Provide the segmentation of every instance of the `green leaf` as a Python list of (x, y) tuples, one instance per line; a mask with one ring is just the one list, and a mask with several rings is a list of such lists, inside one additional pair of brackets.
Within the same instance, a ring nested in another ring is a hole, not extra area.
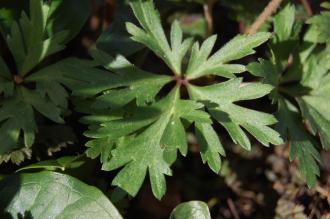
[(144, 48), (144, 46), (134, 41), (130, 38), (130, 34), (126, 30), (125, 23), (130, 22), (134, 23), (135, 19), (133, 13), (130, 13), (130, 8), (127, 0), (119, 1), (114, 5), (113, 21), (108, 30), (101, 33), (100, 37), (97, 39), (96, 46), (98, 49), (106, 52), (111, 55), (115, 56), (119, 54), (127, 57), (131, 55)]
[(20, 15), (23, 10), (26, 11), (28, 8), (29, 3), (28, 1), (14, 0), (2, 0), (1, 2), (0, 15), (0, 31), (3, 36), (7, 36), (6, 35), (10, 30), (11, 25), (12, 27), (12, 22), (19, 19)]
[(49, 7), (49, 11), (47, 21), (47, 32), (49, 36), (53, 36), (60, 32), (64, 30), (68, 30), (66, 35), (62, 42), (64, 44), (68, 43), (71, 40), (79, 33), (83, 26), (86, 22), (90, 15), (92, 10), (91, 3), (89, 0), (52, 0)]
[[(122, 218), (117, 210), (101, 191), (94, 187), (88, 185), (70, 176), (53, 172), (42, 172), (38, 173), (15, 175), (7, 178), (0, 182), (0, 191), (2, 195), (0, 203), (0, 213), (2, 218), (6, 218), (9, 216), (16, 219), (24, 217), (57, 219), (62, 218), (82, 217), (87, 218), (109, 218), (118, 219)], [(48, 207), (50, 206), (57, 206), (55, 207)]]
[(62, 30), (51, 36), (45, 38), (45, 34), (47, 21), (47, 17), (49, 10), (49, 6), (41, 0), (30, 0), (30, 12), (28, 17), (25, 12), (22, 12), (21, 18), (18, 22), (14, 21), (12, 24), (10, 34), (7, 35), (7, 43), (10, 50), (14, 57), (18, 71), (18, 74), (22, 76), (26, 75), (31, 70), (48, 56), (57, 52), (64, 49), (63, 42), (67, 33), (66, 31)]
[(306, 60), (303, 67), (303, 73), (302, 78), (300, 83), (304, 86), (314, 89), (320, 89), (321, 83), (323, 84), (322, 87), (326, 86), (326, 85), (323, 81), (324, 78), (328, 73), (330, 69), (330, 46), (327, 46), (326, 48), (322, 50), (318, 53), (314, 53), (309, 56)]
[(259, 83), (242, 84), (242, 79), (233, 79), (226, 82), (204, 87), (188, 86), (189, 94), (192, 98), (203, 102), (208, 101), (207, 107), (213, 117), (222, 125), (226, 128), (234, 142), (240, 144), (244, 149), (251, 150), (251, 145), (248, 138), (241, 128), (243, 127), (265, 146), (269, 146), (269, 142), (276, 145), (283, 143), (277, 132), (267, 126), (276, 124), (277, 120), (272, 115), (245, 108), (234, 104), (234, 102), (259, 98), (267, 94), (273, 89), (271, 86)]
[(196, 133), (199, 145), (200, 145), (200, 149), (203, 162), (207, 162), (209, 166), (214, 172), (218, 174), (221, 168), (221, 163), (220, 155), (224, 156), (226, 155), (223, 147), (217, 135), (211, 124), (205, 123), (196, 123)]
[(193, 42), (191, 38), (183, 40), (183, 34), (180, 26), (177, 21), (172, 24), (170, 38), (170, 45), (167, 39), (161, 24), (160, 18), (158, 13), (154, 7), (152, 0), (137, 0), (130, 3), (133, 11), (141, 26), (141, 28), (132, 23), (126, 23), (127, 31), (132, 35), (132, 39), (146, 46), (162, 59), (164, 60), (167, 65), (171, 68), (174, 74), (181, 75), (182, 73), (182, 61), (188, 50)]
[[(153, 102), (155, 97), (164, 85), (170, 82), (172, 78), (165, 75), (157, 75), (141, 70), (132, 64), (122, 56), (117, 56), (115, 59), (102, 51), (96, 50), (92, 54), (96, 61), (115, 74), (103, 74), (95, 84), (95, 87), (90, 84), (75, 90), (75, 94), (80, 95), (92, 96), (99, 95), (94, 104), (95, 108), (112, 108), (114, 109), (122, 107), (135, 99), (138, 105), (144, 105), (147, 103)], [(90, 79), (95, 82), (95, 77)]]
[(330, 144), (330, 111), (328, 103), (330, 96), (330, 74), (327, 74), (322, 80), (318, 87), (314, 90), (308, 95), (298, 98), (298, 101), (302, 110), (303, 115), (307, 120), (312, 128), (312, 132), (314, 135), (319, 134), (323, 148), (327, 150)]
[(291, 4), (287, 4), (274, 18), (274, 31), (276, 34), (276, 38), (275, 36), (274, 41), (277, 41), (282, 42), (289, 39), (291, 36), (293, 29), (295, 21), (295, 6)]
[(95, 138), (107, 138), (117, 142), (121, 138), (127, 136), (132, 136), (126, 143), (118, 145), (118, 142), (115, 148), (111, 153), (109, 161), (103, 163), (103, 170), (113, 170), (125, 166), (114, 179), (113, 184), (118, 186), (127, 191), (130, 195), (135, 196), (142, 184), (148, 170), (154, 195), (159, 199), (165, 194), (166, 187), (164, 175), (171, 175), (170, 165), (176, 160), (176, 149), (179, 149), (184, 156), (187, 152), (187, 141), (185, 137), (185, 130), (183, 125), (181, 119), (185, 119), (195, 121), (210, 122), (208, 115), (199, 109), (203, 107), (203, 105), (190, 100), (181, 100), (179, 96), (179, 91), (176, 87), (168, 96), (149, 106), (140, 107), (133, 111), (133, 115), (129, 117), (101, 123), (99, 127), (92, 126), (90, 130), (86, 134)]
[(301, 173), (306, 180), (309, 187), (313, 187), (315, 185), (317, 176), (319, 176), (320, 172), (318, 165), (321, 159), (318, 151), (316, 150), (314, 142), (304, 128), (301, 123), (301, 119), (295, 107), (287, 101), (280, 99), (279, 102), (279, 110), (277, 114), (277, 117), (279, 121), (277, 130), (278, 129), (281, 134), (285, 139), (289, 140), (290, 146), (290, 152), (289, 157), (291, 161), (297, 158), (299, 163), (299, 168)]
[(188, 66), (187, 73), (187, 78), (193, 79), (208, 75), (218, 75), (229, 78), (235, 77), (234, 74), (239, 73), (246, 71), (245, 66), (237, 64), (229, 64), (227, 63), (233, 61), (255, 53), (254, 48), (264, 43), (270, 38), (270, 34), (261, 32), (255, 34), (251, 36), (243, 35), (239, 35), (232, 39), (219, 50), (217, 52), (210, 56), (216, 40), (216, 36), (211, 36), (199, 47), (199, 43), (195, 43), (192, 49), (190, 60)]
[(15, 171), (18, 172), (29, 170), (42, 169), (50, 171), (56, 171), (58, 170), (65, 171), (65, 170), (77, 168), (81, 166), (86, 162), (81, 159), (83, 157), (81, 156), (64, 156), (60, 158), (55, 160), (49, 160), (41, 161), (37, 163), (32, 164), (19, 169), (19, 170)]
[(206, 203), (199, 201), (189, 201), (191, 202), (187, 202), (179, 204), (172, 212), (170, 216), (170, 219), (188, 219), (186, 218), (193, 219), (211, 219), (211, 215), (210, 214), (209, 209)]
[(0, 143), (1, 141), (0, 155), (11, 152), (14, 148), (22, 148), (17, 144), (21, 135), (21, 131), (23, 134), (23, 145), (26, 147), (30, 147), (34, 143), (35, 135), (37, 128), (34, 118), (34, 114), (33, 109), (31, 105), (27, 104), (20, 97), (16, 97), (9, 99), (0, 101), (0, 120), (1, 124), (0, 129)]
[(328, 27), (329, 27), (330, 23), (330, 16), (329, 5), (327, 1), (320, 5), (322, 6), (326, 9), (329, 9), (322, 11), (320, 15), (315, 15), (312, 17), (306, 22), (310, 24), (310, 27), (306, 34), (305, 33), (304, 40), (306, 41), (316, 43), (329, 43), (330, 31)]
[(0, 95), (3, 93), (5, 97), (8, 97), (13, 95), (14, 91), (14, 84), (10, 77), (12, 77), (8, 67), (4, 61), (2, 57), (0, 57), (0, 70), (1, 68), (0, 75)]
[(253, 75), (255, 76), (264, 78), (263, 82), (267, 84), (269, 84), (275, 87), (279, 84), (279, 80), (281, 75), (278, 72), (276, 67), (272, 62), (267, 60), (259, 59), (259, 62), (255, 62), (251, 63), (247, 66), (247, 70)]
[[(196, 43), (193, 47), (187, 69), (187, 75), (184, 69), (186, 65), (184, 58), (192, 43), (191, 39), (183, 40), (183, 34), (178, 22), (173, 22), (168, 38), (162, 26), (159, 15), (155, 9), (152, 0), (136, 0), (129, 3), (140, 25), (126, 23), (127, 31), (132, 35), (132, 39), (146, 46), (162, 59), (172, 71), (173, 75), (169, 76), (146, 72), (136, 67), (121, 55), (111, 56), (99, 50), (95, 50), (91, 53), (95, 61), (111, 72), (103, 75), (100, 79), (91, 78), (92, 83), (79, 86), (73, 93), (87, 99), (78, 101), (82, 112), (90, 114), (83, 118), (83, 122), (89, 125), (89, 129), (84, 135), (94, 139), (87, 144), (87, 153), (89, 157), (95, 158), (99, 156), (102, 163), (102, 169), (108, 171), (122, 168), (111, 183), (117, 186), (132, 196), (137, 194), (146, 176), (149, 175), (152, 191), (156, 198), (161, 199), (166, 191), (165, 175), (171, 175), (170, 165), (175, 162), (178, 150), (184, 157), (188, 150), (185, 130), (191, 126), (195, 126), (201, 149), (201, 154), (203, 162), (208, 164), (213, 171), (218, 173), (221, 167), (221, 156), (225, 155), (220, 141), (212, 126), (212, 122), (209, 113), (227, 129), (235, 142), (242, 144), (247, 149), (251, 148), (250, 142), (242, 127), (266, 145), (283, 143), (278, 133), (269, 127), (278, 121), (271, 115), (252, 110), (239, 106), (236, 102), (259, 98), (269, 93), (274, 87), (258, 83), (242, 84), (242, 79), (234, 79), (226, 82), (204, 87), (193, 86), (190, 79), (213, 74), (230, 78), (246, 69), (244, 65), (230, 63), (255, 52), (254, 48), (260, 45), (269, 39), (270, 33), (259, 33), (252, 36), (241, 35), (236, 37), (209, 58), (217, 38), (213, 35), (203, 43), (201, 47)], [(185, 99), (180, 98), (181, 86), (187, 86), (190, 96)]]

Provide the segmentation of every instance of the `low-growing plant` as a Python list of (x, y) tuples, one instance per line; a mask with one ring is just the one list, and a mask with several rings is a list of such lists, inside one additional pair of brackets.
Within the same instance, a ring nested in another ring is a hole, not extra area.
[[(289, 161), (297, 160), (301, 174), (309, 187), (314, 187), (320, 174), (319, 164), (321, 160), (320, 149), (327, 150), (330, 143), (330, 112), (329, 108), (330, 86), (329, 9), (329, 3), (322, 4), (325, 11), (306, 20), (298, 20), (296, 6), (291, 3), (283, 3), (278, 13), (268, 19), (261, 31), (238, 34), (219, 48), (216, 35), (211, 34), (214, 30), (211, 11), (204, 11), (206, 17), (205, 40), (198, 40), (189, 36), (189, 28), (184, 33), (181, 21), (176, 20), (167, 26), (157, 10), (153, 0), (134, 0), (117, 2), (113, 28), (101, 34), (95, 46), (90, 49), (91, 59), (68, 57), (62, 53), (66, 46), (80, 31), (90, 15), (91, 6), (89, 0), (30, 0), (17, 5), (5, 0), (0, 10), (0, 27), (4, 51), (0, 59), (0, 164), (10, 160), (19, 166), (18, 172), (30, 171), (5, 178), (0, 184), (0, 216), (4, 218), (70, 218), (82, 216), (89, 218), (122, 218), (119, 213), (106, 196), (96, 188), (88, 186), (69, 175), (71, 169), (83, 169), (89, 158), (100, 160), (102, 171), (115, 171), (111, 185), (118, 187), (112, 200), (121, 199), (127, 194), (131, 197), (136, 197), (148, 175), (153, 195), (160, 201), (166, 193), (166, 177), (173, 174), (172, 166), (188, 154), (191, 143), (197, 144), (201, 159), (216, 174), (220, 173), (223, 161), (226, 157), (226, 136), (246, 151), (252, 150), (251, 141), (256, 141), (265, 146), (289, 147)], [(24, 159), (33, 157), (35, 150), (32, 146), (39, 143), (36, 135), (44, 124), (63, 123), (72, 112), (88, 130), (78, 134), (86, 143), (87, 151), (77, 156), (62, 156), (25, 164)], [(193, 201), (181, 204), (174, 209), (170, 218), (212, 218), (205, 203)], [(236, 19), (246, 18), (247, 25), (256, 18), (256, 12), (246, 12), (246, 3), (239, 1), (220, 1), (226, 7), (232, 8)], [(151, 67), (141, 64), (132, 57), (148, 53), (154, 55)], [(193, 1), (196, 5), (213, 6), (219, 1)], [(256, 51), (258, 47), (266, 50), (256, 62)], [(254, 106), (261, 97), (267, 105), (260, 108)], [(265, 3), (253, 3), (263, 8)], [(188, 2), (171, 0), (177, 4)], [(122, 11), (130, 18), (125, 20)], [(55, 171), (66, 171), (66, 175)]]

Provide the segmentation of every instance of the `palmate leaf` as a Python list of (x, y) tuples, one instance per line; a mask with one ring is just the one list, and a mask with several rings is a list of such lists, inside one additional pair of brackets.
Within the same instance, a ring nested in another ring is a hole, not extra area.
[[(186, 128), (194, 126), (199, 145), (202, 159), (215, 173), (219, 173), (221, 166), (221, 156), (225, 156), (225, 151), (217, 134), (212, 125), (211, 116), (226, 128), (235, 142), (240, 144), (247, 149), (251, 148), (250, 140), (241, 128), (245, 129), (265, 145), (283, 143), (278, 134), (268, 126), (275, 124), (276, 119), (271, 115), (238, 106), (235, 102), (259, 98), (269, 93), (274, 87), (259, 83), (243, 84), (241, 78), (229, 80), (223, 83), (202, 87), (192, 85), (191, 79), (211, 75), (217, 75), (229, 78), (235, 77), (233, 73), (239, 73), (245, 71), (245, 65), (229, 63), (254, 53), (255, 48), (269, 39), (270, 33), (260, 33), (250, 36), (240, 35), (236, 37), (211, 56), (216, 37), (211, 37), (204, 42), (200, 48), (197, 43), (193, 46), (187, 69), (183, 68), (183, 59), (187, 54), (192, 44), (192, 39), (183, 40), (182, 31), (176, 21), (172, 25), (169, 42), (161, 25), (159, 15), (155, 9), (152, 0), (136, 0), (131, 2), (131, 7), (141, 27), (130, 23), (126, 24), (128, 32), (132, 35), (132, 39), (148, 47), (172, 69), (174, 76), (169, 76), (151, 73), (141, 70), (120, 56), (112, 57), (99, 50), (93, 51), (92, 55), (95, 61), (113, 73), (103, 77), (103, 81), (93, 86), (82, 86), (75, 90), (75, 94), (88, 98), (85, 105), (80, 102), (84, 112), (91, 115), (85, 117), (81, 120), (89, 125), (89, 130), (85, 132), (86, 137), (94, 138), (87, 145), (87, 156), (94, 158), (101, 156), (102, 170), (113, 170), (122, 168), (111, 183), (119, 187), (135, 197), (148, 172), (154, 195), (159, 199), (165, 194), (166, 189), (165, 176), (171, 174), (170, 166), (177, 160), (177, 150), (185, 157), (188, 150), (186, 135)], [(188, 86), (189, 98), (183, 100), (180, 95), (182, 86)], [(170, 89), (171, 84), (175, 87), (166, 96), (166, 91)], [(176, 85), (169, 83), (175, 81)]]

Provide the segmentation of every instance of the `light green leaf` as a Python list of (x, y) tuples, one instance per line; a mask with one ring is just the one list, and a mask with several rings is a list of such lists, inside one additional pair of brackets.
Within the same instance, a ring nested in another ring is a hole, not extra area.
[[(53, 172), (42, 172), (38, 173), (15, 175), (7, 178), (0, 182), (0, 192), (2, 195), (0, 203), (0, 216), (5, 219), (9, 214), (13, 219), (25, 217), (39, 218), (60, 219), (79, 217), (90, 218), (90, 219), (109, 218), (118, 219), (122, 218), (117, 210), (101, 191), (94, 187), (88, 185), (70, 176)], [(50, 206), (57, 206), (55, 207), (48, 207)]]
[(274, 18), (274, 31), (276, 34), (276, 38), (275, 36), (274, 41), (282, 42), (289, 39), (291, 36), (295, 21), (295, 6), (291, 4), (287, 4)]
[(233, 79), (226, 82), (205, 87), (189, 86), (188, 88), (190, 96), (194, 99), (205, 102), (208, 101), (207, 107), (210, 111), (212, 116), (221, 124), (226, 128), (235, 143), (239, 143), (245, 149), (250, 150), (251, 145), (247, 137), (242, 130), (241, 127), (245, 128), (250, 133), (265, 146), (269, 146), (269, 142), (276, 145), (283, 143), (277, 132), (267, 126), (276, 124), (277, 120), (272, 115), (245, 108), (234, 104), (234, 102), (259, 98), (264, 96), (270, 92), (273, 88), (269, 85), (258, 83), (242, 84), (242, 79)]
[(172, 24), (170, 37), (171, 46), (169, 43), (162, 27), (159, 15), (155, 8), (152, 0), (138, 0), (136, 1), (131, 1), (131, 7), (133, 11), (141, 26), (141, 28), (137, 26), (132, 23), (126, 23), (127, 31), (132, 35), (132, 39), (138, 42), (143, 44), (153, 51), (157, 55), (164, 60), (167, 65), (171, 68), (174, 74), (181, 75), (182, 73), (182, 61), (188, 50), (193, 42), (191, 38), (183, 40), (183, 34), (180, 26), (178, 22), (176, 21)]
[(209, 166), (214, 172), (218, 174), (221, 168), (221, 160), (220, 155), (224, 156), (226, 155), (223, 147), (216, 132), (214, 130), (211, 124), (203, 123), (196, 123), (195, 128), (196, 126), (196, 133), (198, 141), (200, 147), (200, 151), (203, 162), (205, 163), (207, 162)]
[(131, 117), (115, 120), (100, 124), (100, 128), (92, 126), (90, 131), (86, 134), (99, 138), (108, 138), (116, 141), (122, 137), (128, 136), (132, 136), (126, 143), (116, 147), (112, 152), (108, 162), (103, 163), (103, 170), (113, 170), (125, 166), (114, 179), (113, 184), (120, 187), (134, 197), (141, 186), (148, 170), (154, 195), (160, 200), (165, 193), (166, 189), (165, 179), (164, 175), (171, 175), (170, 165), (176, 160), (177, 148), (184, 156), (187, 152), (187, 141), (185, 135), (185, 129), (182, 123), (181, 119), (188, 119), (194, 122), (194, 120), (205, 122), (210, 122), (208, 115), (204, 112), (200, 110), (203, 105), (190, 100), (181, 100), (179, 96), (179, 91), (176, 87), (169, 95), (157, 102), (149, 106), (140, 107), (135, 111)]
[(315, 15), (312, 17), (306, 22), (310, 24), (310, 27), (306, 34), (305, 33), (304, 40), (306, 41), (316, 43), (329, 43), (330, 29), (329, 31), (330, 19), (329, 2), (324, 2), (321, 6), (329, 10), (326, 10), (322, 11), (319, 15)]
[(182, 203), (177, 206), (172, 212), (169, 219), (211, 219), (211, 215), (210, 214), (209, 209), (206, 203), (199, 201), (189, 201), (191, 202)]
[(208, 75), (218, 75), (229, 78), (235, 77), (234, 74), (239, 73), (246, 71), (245, 66), (241, 65), (233, 64), (229, 64), (227, 63), (244, 57), (255, 53), (254, 48), (257, 47), (265, 42), (270, 38), (270, 34), (261, 32), (255, 34), (251, 36), (243, 35), (239, 35), (234, 38), (226, 44), (219, 50), (217, 52), (210, 56), (217, 36), (212, 36), (205, 41), (200, 48), (198, 43), (195, 43), (192, 50), (190, 59), (187, 71), (187, 78), (193, 79)]
[(64, 171), (70, 169), (72, 169), (77, 168), (81, 166), (86, 162), (80, 158), (82, 158), (81, 154), (80, 156), (64, 156), (58, 159), (54, 160), (49, 160), (41, 161), (37, 163), (32, 164), (19, 169), (15, 172), (19, 172), (29, 170), (42, 169), (50, 171), (58, 171), (56, 170)]

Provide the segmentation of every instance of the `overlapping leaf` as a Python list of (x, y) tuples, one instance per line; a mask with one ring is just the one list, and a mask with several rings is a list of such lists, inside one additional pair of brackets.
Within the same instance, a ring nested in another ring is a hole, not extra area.
[(313, 16), (313, 17), (308, 20), (308, 22), (310, 25), (310, 27), (304, 38), (307, 41), (315, 43), (329, 43), (330, 33), (329, 27), (330, 23), (330, 4), (329, 2), (325, 2), (320, 5), (327, 10), (325, 10), (321, 12), (321, 14)]
[[(10, 20), (11, 28), (8, 34), (3, 30), (9, 48), (15, 60), (17, 73), (11, 72), (2, 57), (0, 59), (0, 119), (1, 123), (0, 127), (1, 131), (0, 136), (1, 141), (0, 146), (0, 156), (8, 157), (12, 151), (18, 151), (23, 147), (31, 147), (34, 142), (37, 129), (35, 118), (35, 111), (53, 121), (59, 123), (64, 123), (63, 114), (67, 109), (68, 93), (66, 89), (73, 89), (97, 80), (97, 75), (102, 76), (101, 71), (96, 70), (93, 63), (77, 59), (67, 59), (37, 70), (33, 71), (37, 65), (41, 63), (46, 57), (65, 48), (65, 43), (68, 35), (66, 30), (55, 30), (51, 33), (48, 32), (50, 19), (50, 13), (54, 14), (54, 5), (50, 5), (42, 0), (30, 0), (29, 14), (22, 10), (21, 17), (18, 21)], [(82, 19), (80, 27), (86, 19)], [(75, 33), (70, 33), (71, 38)]]
[[(330, 82), (329, 71), (330, 67), (329, 63), (329, 47), (317, 52), (314, 46), (307, 42), (299, 43), (297, 37), (300, 32), (299, 28), (293, 28), (300, 25), (295, 22), (295, 8), (291, 5), (287, 5), (283, 10), (276, 15), (274, 21), (275, 32), (276, 36), (271, 45), (272, 53), (271, 61), (261, 59), (259, 63), (251, 63), (248, 67), (249, 71), (253, 74), (264, 78), (264, 82), (276, 86), (270, 97), (278, 106), (277, 118), (279, 122), (277, 127), (282, 136), (290, 142), (290, 160), (297, 158), (301, 172), (310, 187), (315, 185), (316, 179), (320, 172), (318, 165), (320, 161), (320, 155), (316, 148), (318, 147), (316, 141), (310, 134), (319, 136), (324, 149), (328, 148), (330, 138), (329, 134), (330, 122), (328, 103), (330, 90), (329, 86)], [(308, 131), (302, 122), (303, 118), (307, 121)], [(299, 109), (294, 106), (299, 104)], [(286, 96), (291, 96), (290, 100)], [(310, 35), (309, 31), (306, 36)]]

